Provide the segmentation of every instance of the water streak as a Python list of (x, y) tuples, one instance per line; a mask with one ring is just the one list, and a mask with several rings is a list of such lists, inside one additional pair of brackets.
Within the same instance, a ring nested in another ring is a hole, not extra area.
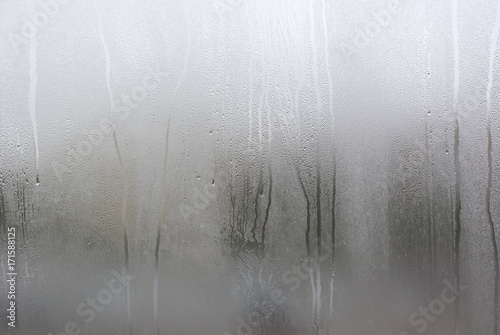
[[(435, 294), (436, 263), (435, 240), (436, 231), (435, 233), (434, 213), (433, 186), (434, 181), (433, 172), (433, 163), (431, 157), (431, 147), (432, 143), (429, 139), (428, 133), (429, 135), (428, 127), (432, 128), (432, 124), (430, 120), (431, 111), (430, 113), (431, 103), (430, 99), (431, 85), (431, 54), (429, 51), (427, 54), (427, 105), (429, 109), (425, 120), (425, 135), (426, 161), (428, 181), (427, 186), (427, 193), (429, 200), (427, 203), (428, 220), (429, 244), (428, 246), (430, 255), (430, 278), (431, 286), (430, 293), (433, 298)], [(428, 46), (428, 36), (429, 34), (428, 29), (426, 29), (426, 40)], [(430, 132), (432, 135), (432, 130)]]
[[(331, 254), (332, 258), (331, 262), (332, 266), (332, 273), (330, 283), (330, 304), (329, 308), (330, 322), (333, 322), (333, 308), (334, 292), (335, 270), (335, 210), (336, 188), (336, 154), (335, 141), (333, 141), (333, 169), (332, 192), (331, 217), (331, 239), (332, 249)], [(328, 82), (329, 106), (329, 110), (331, 114), (332, 130), (332, 134), (335, 134), (334, 124), (335, 125), (333, 106), (332, 77), (330, 72), (329, 49), (329, 43), (328, 30), (326, 16), (326, 5), (325, 0), (322, 0), (322, 17), (324, 37), (325, 41), (324, 43), (325, 63)]]
[(39, 153), (38, 134), (38, 130), (36, 110), (37, 85), (38, 81), (37, 72), (37, 48), (38, 44), (36, 36), (30, 39), (29, 52), (29, 76), (30, 80), (29, 85), (29, 109), (33, 131), (34, 143), (34, 159), (35, 177), (35, 181), (38, 186), (39, 183)]
[(101, 14), (96, 0), (94, 0), (94, 6), (97, 18), (98, 18), (99, 35), (103, 46), (105, 56), (106, 70), (106, 82), (109, 96), (110, 100), (111, 108), (112, 110), (114, 107), (114, 102), (111, 85), (111, 80), (110, 57), (108, 49), (103, 31), (103, 27)]
[(183, 68), (178, 80), (175, 88), (173, 91), (172, 97), (175, 99), (177, 97), (177, 93), (183, 82), (186, 74), (190, 58), (192, 42), (191, 29), (190, 19), (188, 10), (188, 6), (185, 0), (184, 2), (186, 10), (186, 20), (187, 42), (187, 47), (186, 54), (184, 59)]
[[(455, 276), (457, 280), (460, 284), (460, 258), (461, 216), (461, 168), (459, 156), (460, 154), (460, 143), (458, 113), (458, 101), (460, 78), (460, 73), (459, 66), (460, 62), (459, 51), (458, 13), (458, 0), (453, 0), (452, 5), (452, 31), (453, 39), (454, 61), (454, 85), (453, 106), (455, 118), (454, 123), (454, 160), (456, 177), (455, 190), (454, 218), (455, 228), (455, 244), (454, 248), (455, 268)], [(459, 334), (459, 315), (460, 297), (457, 297), (456, 301), (455, 316), (455, 334)]]
[[(248, 145), (248, 150), (250, 150), (252, 141), (252, 123), (253, 125), (252, 115), (253, 109), (252, 111), (253, 97), (254, 86), (253, 79), (253, 53), (252, 32), (253, 34), (252, 27), (252, 23), (250, 17), (251, 11), (247, 8), (246, 9), (247, 19), (249, 30), (249, 43), (250, 53), (248, 70), (249, 84), (249, 88), (248, 111), (249, 124)], [(249, 7), (246, 2), (245, 3), (246, 7)]]
[(162, 177), (161, 200), (159, 217), (157, 229), (157, 236), (155, 250), (154, 277), (153, 295), (154, 313), (154, 319), (158, 335), (160, 332), (158, 321), (158, 273), (159, 255), (159, 251), (161, 239), (161, 229), (164, 218), (164, 204), (165, 200), (166, 178), (166, 172), (168, 151), (170, 122), (170, 116), (169, 118), (167, 128), (166, 136), (165, 153), (163, 167)]
[[(121, 154), (119, 148), (115, 130), (112, 126), (113, 138), (115, 147), (120, 165), (123, 169), (125, 173), (125, 183), (124, 192), (122, 200), (122, 205), (121, 218), (123, 230), (123, 235), (125, 258), (125, 265), (127, 273), (130, 277), (129, 256), (128, 236), (127, 225), (127, 219), (126, 215), (127, 211), (127, 204), (130, 185), (130, 176), (128, 168), (124, 165)], [(132, 332), (131, 315), (131, 304), (130, 285), (127, 285), (127, 313), (129, 325), (129, 334), (133, 333)]]
[(494, 334), (498, 335), (499, 300), (499, 283), (500, 277), (499, 258), (496, 238), (495, 227), (492, 218), (491, 210), (490, 206), (491, 202), (492, 175), (493, 171), (492, 160), (492, 146), (491, 123), (491, 92), (493, 84), (493, 75), (495, 55), (497, 47), (497, 43), (499, 35), (500, 25), (500, 0), (499, 0), (496, 7), (497, 15), (491, 39), (489, 59), (488, 85), (487, 88), (487, 114), (486, 118), (487, 138), (488, 146), (487, 150), (488, 154), (488, 181), (486, 195), (486, 210), (490, 229), (494, 260), (495, 279), (494, 288), (494, 307), (493, 311), (494, 321)]
[[(311, 46), (313, 54), (313, 76), (316, 99), (316, 144), (315, 142), (316, 150), (316, 219), (317, 223), (316, 226), (317, 250), (318, 256), (321, 256), (322, 227), (321, 220), (321, 185), (320, 162), (321, 153), (320, 150), (321, 123), (322, 99), (320, 93), (319, 84), (318, 61), (315, 26), (314, 22), (315, 20), (314, 15), (313, 4), (312, 0), (309, 4), (309, 13), (311, 26), (310, 31)], [(319, 264), (316, 269), (316, 276), (317, 280), (316, 287), (316, 308), (317, 316), (321, 317), (321, 269)]]
[(273, 180), (272, 173), (272, 154), (271, 149), (272, 139), (271, 116), (271, 111), (268, 100), (266, 104), (267, 106), (267, 110), (268, 132), (268, 176), (269, 180), (268, 195), (268, 201), (265, 214), (264, 222), (262, 228), (261, 237), (261, 241), (264, 248), (265, 244), (265, 232), (269, 217), (271, 205), (272, 195)]

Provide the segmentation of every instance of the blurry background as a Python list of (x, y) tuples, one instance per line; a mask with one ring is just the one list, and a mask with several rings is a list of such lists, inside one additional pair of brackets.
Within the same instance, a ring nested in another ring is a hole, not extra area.
[[(500, 236), (500, 130), (497, 43), (500, 24), (500, 3), (490, 0), (378, 0), (338, 1), (326, 0), (94, 0), (0, 1), (0, 196), (1, 334), (393, 334), (498, 334), (499, 268), (497, 241)], [(17, 329), (7, 326), (7, 230), (17, 227)]]

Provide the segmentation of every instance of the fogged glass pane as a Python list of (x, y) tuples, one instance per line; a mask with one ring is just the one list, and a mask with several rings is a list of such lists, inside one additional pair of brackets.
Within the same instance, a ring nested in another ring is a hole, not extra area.
[(258, 0), (111, 1), (106, 0), (4, 0), (0, 2), (0, 279), (1, 334), (139, 334), (340, 334), (413, 334), (499, 334), (500, 142), (499, 58), (500, 2), (489, 0), (406, 1)]

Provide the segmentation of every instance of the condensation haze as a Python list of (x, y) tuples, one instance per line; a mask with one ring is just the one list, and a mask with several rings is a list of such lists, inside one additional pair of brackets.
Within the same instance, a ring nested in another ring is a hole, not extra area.
[[(500, 237), (500, 81), (499, 60), (500, 0), (123, 0), (0, 0), (0, 334), (53, 335), (91, 334), (310, 335), (445, 335), (500, 334), (498, 241)], [(15, 328), (8, 325), (7, 229), (16, 227), (17, 311)]]

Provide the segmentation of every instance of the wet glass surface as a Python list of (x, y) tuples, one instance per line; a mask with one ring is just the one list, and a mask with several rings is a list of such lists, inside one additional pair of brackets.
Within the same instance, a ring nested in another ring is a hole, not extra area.
[(320, 0), (129, 0), (123, 1), (93, 0), (0, 1), (0, 334), (111, 334), (336, 334), (340, 335), (499, 334), (499, 318), (500, 142), (498, 38), (500, 27), (500, 1)]

